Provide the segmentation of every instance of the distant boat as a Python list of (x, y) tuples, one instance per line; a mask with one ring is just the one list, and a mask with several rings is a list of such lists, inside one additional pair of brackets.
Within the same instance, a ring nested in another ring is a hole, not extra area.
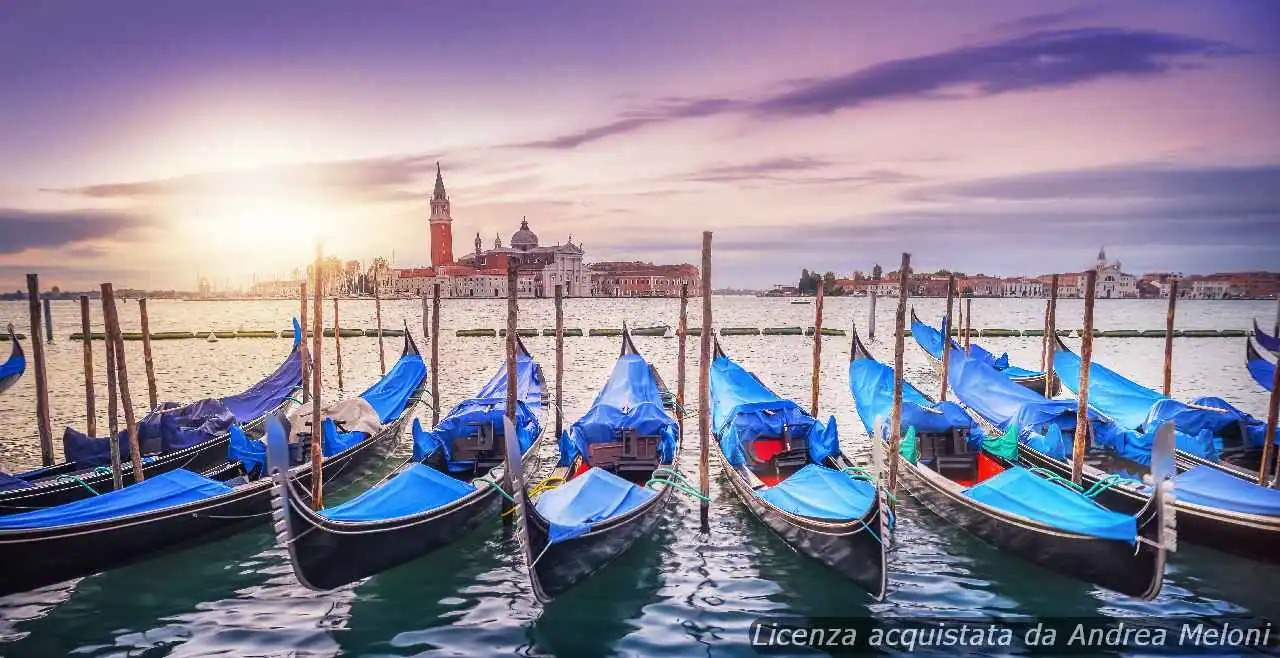
[(794, 304), (802, 305), (805, 304), (811, 304), (811, 300), (793, 300), (789, 303)]

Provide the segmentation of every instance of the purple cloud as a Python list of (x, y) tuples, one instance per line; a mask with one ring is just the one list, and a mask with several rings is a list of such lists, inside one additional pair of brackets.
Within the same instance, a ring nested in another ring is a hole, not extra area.
[(102, 210), (36, 211), (0, 207), (0, 254), (13, 254), (32, 248), (54, 247), (69, 243), (110, 236), (149, 223), (146, 219), (134, 214), (116, 211)]

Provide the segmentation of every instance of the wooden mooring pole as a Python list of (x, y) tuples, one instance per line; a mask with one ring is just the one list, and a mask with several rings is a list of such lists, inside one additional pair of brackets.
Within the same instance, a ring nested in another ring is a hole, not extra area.
[(144, 363), (147, 382), (149, 407), (152, 411), (158, 408), (157, 391), (151, 341), (151, 335), (149, 329), (149, 319), (147, 307), (147, 300), (144, 296), (138, 300), (144, 357)]
[(824, 282), (819, 281), (816, 291), (815, 310), (815, 325), (812, 358), (811, 393), (811, 403), (810, 416), (817, 418), (819, 407), (822, 336), (823, 307), (824, 293)]
[(1086, 293), (1084, 307), (1084, 326), (1082, 334), (1076, 427), (1073, 439), (1073, 455), (1071, 481), (1077, 485), (1081, 483), (1085, 455), (1091, 435), (1088, 411), (1089, 373), (1092, 355), (1096, 277), (1096, 270), (1087, 270), (1086, 275)]
[[(517, 389), (517, 376), (516, 355), (518, 340), (517, 322), (518, 318), (518, 264), (516, 258), (509, 258), (507, 265), (507, 286), (506, 359), (507, 381), (505, 415), (509, 418), (514, 426), (516, 415)], [(507, 513), (512, 509), (512, 503), (505, 498), (502, 507), (504, 528), (511, 528), (514, 514)], [(514, 489), (514, 482), (508, 469), (504, 469), (503, 489), (513, 496), (518, 494)]]
[(867, 327), (867, 336), (869, 341), (875, 341), (876, 312), (877, 300), (877, 294), (874, 290), (870, 292), (870, 300), (869, 319)]
[(430, 336), (431, 382), (432, 427), (438, 426), (440, 419), (439, 365), (440, 320), (441, 284), (433, 283)]
[(307, 293), (307, 283), (304, 279), (300, 285), (300, 335), (296, 337), (300, 342), (302, 368), (303, 372), (302, 383), (302, 403), (306, 404), (310, 399), (310, 379), (309, 374), (311, 366), (310, 351), (307, 344), (306, 338), (309, 326), (308, 319), (309, 315), (307, 305), (308, 298)]
[[(115, 349), (109, 333), (106, 329), (106, 320), (108, 300), (102, 297), (104, 324), (104, 343), (106, 358), (106, 373), (108, 392), (108, 420), (109, 442), (113, 480), (113, 489), (117, 490), (123, 487), (120, 443), (118, 423), (119, 413), (118, 391), (115, 358)], [(110, 299), (110, 304), (114, 306), (114, 299)]]
[(41, 305), (39, 294), (38, 274), (27, 274), (28, 297), (31, 329), (31, 342), (35, 372), (37, 425), (43, 466), (52, 466), (54, 462), (46, 356), (43, 343), (40, 338), (42, 332)]
[(557, 284), (554, 289), (555, 301), (555, 436), (558, 440), (563, 430), (563, 390), (564, 358), (563, 349), (564, 329), (563, 296), (564, 289), (563, 284)]
[(699, 422), (700, 453), (699, 464), (699, 481), (702, 497), (700, 509), (701, 532), (709, 532), (709, 447), (711, 430), (710, 423), (710, 369), (712, 358), (712, 291), (711, 282), (712, 232), (704, 231), (702, 235), (702, 246), (701, 265), (702, 325), (700, 340)]
[(1164, 352), (1163, 385), (1162, 392), (1165, 397), (1171, 397), (1172, 385), (1172, 363), (1176, 306), (1178, 290), (1178, 283), (1176, 279), (1172, 279), (1170, 285), (1169, 299), (1166, 322), (1166, 330)]
[(86, 410), (86, 431), (89, 436), (96, 437), (96, 401), (93, 371), (92, 339), (90, 317), (90, 303), (88, 295), (80, 295), (81, 326), (83, 339), (82, 344), (85, 398)]
[(681, 435), (683, 439), (685, 422), (685, 400), (687, 357), (687, 326), (688, 283), (682, 283), (681, 292), (678, 323), (676, 331), (678, 342), (676, 407)]
[[(51, 299), (46, 296), (43, 300), (44, 325), (46, 342), (50, 344), (54, 342), (54, 333), (51, 308)], [(38, 341), (38, 335), (34, 338)]]
[(971, 340), (971, 333), (972, 297), (965, 297), (964, 328), (964, 350), (967, 356), (971, 354), (970, 346)]
[[(903, 386), (904, 344), (906, 321), (907, 298), (909, 290), (910, 254), (903, 253), (899, 270), (899, 291), (896, 317), (894, 369), (894, 381), (892, 403), (889, 451), (889, 468), (888, 489), (891, 494), (896, 491), (898, 477), (902, 434), (901, 429)], [(872, 440), (879, 440), (877, 436)]]
[(422, 326), (424, 338), (428, 338), (432, 335), (429, 329), (429, 306), (428, 297), (425, 291), (422, 294)]
[[(1272, 476), (1273, 471), (1270, 467), (1275, 446), (1278, 415), (1280, 415), (1280, 362), (1273, 370), (1271, 393), (1269, 398), (1268, 413), (1264, 436), (1263, 453), (1259, 468), (1258, 483), (1263, 486), (1268, 486), (1268, 481)], [(1277, 474), (1269, 483), (1272, 488), (1280, 487), (1280, 474)]]
[(345, 390), (344, 383), (341, 341), (341, 333), (339, 309), (339, 300), (336, 295), (333, 299), (334, 333), (334, 341), (335, 349), (337, 382), (339, 391)]
[(323, 328), (323, 252), (321, 244), (317, 244), (316, 256), (312, 276), (313, 289), (312, 348), (311, 360), (312, 400), (311, 471), (311, 485), (312, 505), (315, 510), (323, 509), (323, 423), (321, 414)]
[(942, 347), (942, 352), (939, 401), (945, 401), (948, 387), (949, 364), (952, 341), (952, 333), (954, 328), (959, 333), (958, 329), (954, 325), (953, 309), (955, 286), (955, 277), (952, 272), (948, 277), (948, 285), (946, 303), (945, 324), (943, 328)]
[(1050, 398), (1054, 397), (1059, 387), (1056, 379), (1054, 361), (1057, 343), (1056, 329), (1056, 309), (1058, 293), (1059, 274), (1053, 274), (1051, 278), (1051, 290), (1049, 302), (1047, 309), (1047, 329), (1045, 335), (1045, 397)]
[(378, 348), (379, 354), (380, 372), (385, 375), (386, 369), (386, 364), (382, 324), (381, 303), (380, 294), (376, 284), (374, 290), (375, 312), (377, 327)]
[(124, 416), (132, 466), (133, 482), (138, 483), (144, 481), (145, 473), (143, 468), (137, 428), (127, 374), (127, 362), (112, 284), (101, 284), (108, 349), (113, 350), (116, 370), (116, 383), (119, 390), (119, 397)]

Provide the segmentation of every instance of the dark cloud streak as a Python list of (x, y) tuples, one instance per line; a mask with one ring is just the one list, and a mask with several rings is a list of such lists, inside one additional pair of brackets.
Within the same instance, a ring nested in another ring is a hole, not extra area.
[(135, 214), (105, 210), (38, 211), (8, 208), (0, 208), (0, 254), (14, 254), (33, 248), (57, 247), (70, 243), (109, 237), (146, 224), (148, 220)]

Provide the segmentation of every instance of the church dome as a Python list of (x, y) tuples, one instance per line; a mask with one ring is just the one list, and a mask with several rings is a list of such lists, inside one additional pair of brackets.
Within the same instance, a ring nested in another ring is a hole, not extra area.
[(511, 248), (521, 251), (527, 251), (538, 246), (538, 239), (536, 234), (532, 232), (529, 228), (527, 219), (522, 218), (521, 227), (518, 231), (513, 234), (510, 243)]

